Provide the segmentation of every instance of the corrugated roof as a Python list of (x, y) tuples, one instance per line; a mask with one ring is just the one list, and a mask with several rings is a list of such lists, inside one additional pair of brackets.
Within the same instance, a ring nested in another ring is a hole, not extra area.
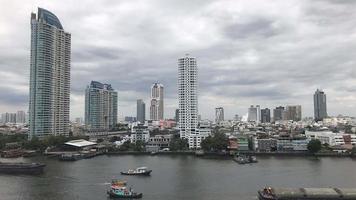
[(83, 139), (78, 139), (80, 140), (72, 140), (65, 143), (67, 145), (78, 147), (84, 147), (93, 145), (97, 144), (95, 142), (91, 142)]

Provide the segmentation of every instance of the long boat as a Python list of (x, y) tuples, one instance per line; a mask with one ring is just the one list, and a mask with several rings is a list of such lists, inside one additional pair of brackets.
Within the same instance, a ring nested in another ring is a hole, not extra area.
[(149, 176), (152, 171), (153, 170), (150, 170), (146, 167), (140, 167), (136, 169), (135, 170), (131, 169), (126, 172), (121, 172), (122, 175), (136, 175)]
[(1, 163), (0, 161), (0, 173), (11, 174), (39, 174), (43, 173), (44, 169), (44, 168), (46, 165), (42, 163)]
[(356, 200), (356, 188), (277, 188), (267, 187), (258, 191), (258, 196), (259, 200)]

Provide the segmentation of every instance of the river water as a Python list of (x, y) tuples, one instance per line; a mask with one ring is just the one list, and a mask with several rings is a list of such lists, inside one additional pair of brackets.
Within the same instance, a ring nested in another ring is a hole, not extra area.
[[(258, 157), (259, 162), (251, 165), (240, 165), (231, 160), (223, 159), (210, 159), (179, 155), (175, 156), (158, 155), (154, 156), (134, 156), (130, 155), (110, 156), (105, 155), (89, 159), (72, 162), (62, 162), (52, 158), (45, 158), (41, 157), (26, 159), (17, 159), (17, 161), (42, 162), (46, 163), (45, 173), (39, 176), (21, 175), (0, 175), (0, 200), (28, 200), (46, 200), (50, 199), (57, 200), (68, 200), (73, 199), (96, 200), (107, 199), (106, 190), (112, 178), (127, 180), (129, 185), (138, 192), (142, 192), (144, 200), (180, 200), (184, 199), (191, 200), (199, 199), (206, 200), (257, 200), (257, 190), (265, 186), (288, 187), (356, 187), (356, 160), (349, 158), (320, 158), (282, 157)], [(136, 177), (121, 176), (120, 171), (133, 167), (146, 166), (153, 170), (151, 177)], [(6, 161), (16, 161), (7, 159)]]

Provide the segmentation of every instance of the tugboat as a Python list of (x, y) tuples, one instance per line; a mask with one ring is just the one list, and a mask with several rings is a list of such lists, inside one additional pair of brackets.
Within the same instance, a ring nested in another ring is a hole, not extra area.
[(0, 173), (9, 174), (39, 174), (43, 173), (43, 170), (46, 165), (41, 163), (1, 163), (0, 161)]
[(118, 198), (135, 199), (142, 198), (143, 194), (134, 192), (130, 187), (128, 190), (127, 186), (127, 182), (123, 181), (113, 180), (112, 181), (110, 188), (107, 192), (110, 198)]
[(146, 167), (140, 167), (136, 169), (135, 170), (131, 169), (126, 172), (121, 172), (122, 175), (138, 175), (149, 176), (152, 171), (153, 170), (148, 170), (148, 168)]

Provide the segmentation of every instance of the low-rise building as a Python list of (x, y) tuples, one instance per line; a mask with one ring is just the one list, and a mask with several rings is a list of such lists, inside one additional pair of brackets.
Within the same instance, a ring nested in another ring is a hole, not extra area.
[(131, 143), (136, 143), (137, 141), (141, 141), (145, 143), (149, 141), (150, 133), (148, 127), (142, 124), (138, 123), (135, 124), (137, 125), (132, 126), (131, 133)]
[(169, 148), (170, 143), (173, 136), (172, 134), (167, 134), (169, 135), (155, 135), (154, 137), (150, 137), (148, 142), (146, 146), (146, 148), (161, 150), (167, 148)]
[(273, 138), (264, 138), (260, 139), (257, 139), (257, 151), (264, 152), (269, 152), (277, 150), (277, 140)]

